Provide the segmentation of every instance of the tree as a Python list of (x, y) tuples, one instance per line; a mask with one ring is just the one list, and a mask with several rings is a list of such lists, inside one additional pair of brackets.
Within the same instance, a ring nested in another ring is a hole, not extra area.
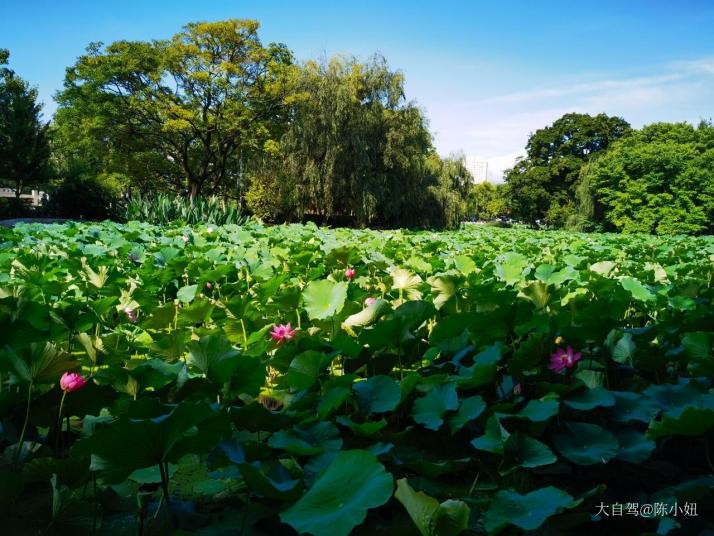
[(518, 161), (514, 167), (506, 172), (505, 179), (508, 186), (509, 201), (515, 217), (531, 224), (539, 222), (561, 228), (575, 211), (576, 185), (582, 166), (596, 155), (606, 150), (612, 142), (625, 136), (630, 130), (629, 123), (618, 117), (610, 117), (604, 114), (593, 115), (569, 113), (556, 120), (552, 125), (538, 130), (530, 136), (526, 148), (526, 157)]
[(50, 150), (48, 131), (48, 124), (42, 121), (41, 104), (37, 102), (37, 90), (31, 87), (7, 67), (10, 52), (0, 49), (0, 179), (13, 187), (18, 200), (24, 187), (44, 184), (49, 180), (51, 173), (49, 162)]
[(472, 176), (466, 167), (462, 156), (453, 156), (442, 159), (434, 153), (428, 158), (427, 163), (430, 175), (436, 178), (436, 184), (428, 187), (428, 192), (430, 196), (422, 210), (423, 214), (428, 215), (428, 220), (432, 226), (449, 228), (454, 227), (461, 223), (466, 218), (466, 198), (473, 180)]
[[(310, 218), (344, 224), (369, 225), (424, 225), (429, 223), (425, 207), (433, 198), (428, 189), (438, 183), (437, 170), (426, 161), (435, 155), (425, 118), (419, 108), (405, 100), (403, 74), (390, 70), (384, 58), (376, 56), (363, 63), (353, 58), (336, 57), (328, 62), (309, 61), (300, 69), (289, 123), (275, 151), (275, 160), (265, 160), (251, 172), (251, 188), (248, 194), (250, 208), (272, 218), (279, 212), (285, 220)], [(282, 192), (287, 203), (277, 203), (274, 197)]]
[(608, 230), (665, 234), (697, 234), (714, 232), (714, 125), (703, 121), (697, 128), (687, 123), (659, 123), (650, 125), (615, 143), (609, 151), (592, 162), (584, 169), (580, 189), (582, 211), (592, 223)]
[(492, 220), (500, 216), (508, 214), (507, 199), (505, 195), (505, 184), (500, 184), (496, 185), (487, 181), (472, 185), (469, 191), (467, 201), (467, 214), (470, 218), (487, 221)]
[(265, 144), (279, 135), (286, 122), (284, 102), (290, 93), (292, 54), (283, 44), (262, 45), (258, 35), (259, 22), (250, 20), (228, 20), (214, 23), (192, 23), (168, 40), (145, 42), (118, 41), (107, 46), (92, 44), (74, 66), (67, 70), (64, 88), (57, 96), (59, 107), (56, 118), (58, 144), (67, 159), (89, 158), (93, 170), (126, 173), (143, 189), (156, 185), (192, 195), (238, 192), (242, 190), (242, 171), (246, 161), (261, 153)]

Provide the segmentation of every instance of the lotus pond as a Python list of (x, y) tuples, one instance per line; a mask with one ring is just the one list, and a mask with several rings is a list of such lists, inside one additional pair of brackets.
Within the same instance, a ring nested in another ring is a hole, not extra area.
[(580, 234), (472, 227), (447, 233), (324, 229), (309, 225), (195, 227), (104, 224), (25, 225), (0, 230), (0, 505), (3, 534), (89, 534), (404, 535), (616, 533), (694, 534), (714, 528), (714, 287), (714, 239)]

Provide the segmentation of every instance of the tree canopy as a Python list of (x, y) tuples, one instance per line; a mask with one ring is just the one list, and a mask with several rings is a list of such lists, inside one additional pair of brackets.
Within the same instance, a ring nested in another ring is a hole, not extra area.
[(403, 73), (390, 69), (385, 58), (376, 55), (364, 63), (348, 56), (297, 64), (284, 44), (261, 44), (256, 20), (231, 20), (222, 22), (189, 24), (171, 39), (156, 41), (119, 41), (108, 45), (92, 44), (66, 74), (64, 89), (56, 96), (59, 104), (54, 129), (58, 166), (68, 176), (127, 176), (126, 184), (143, 192), (171, 190), (192, 196), (217, 194), (244, 202), (252, 212), (269, 221), (316, 220), (358, 225), (410, 226), (456, 225), (462, 215), (466, 189), (452, 162), (442, 162), (435, 150), (423, 111), (405, 97)]
[(214, 23), (191, 23), (169, 40), (143, 41), (119, 41), (106, 46), (96, 42), (67, 71), (64, 88), (57, 96), (59, 107), (56, 118), (58, 137), (68, 154), (91, 154), (98, 170), (126, 173), (141, 185), (154, 184), (192, 195), (218, 193), (240, 185), (241, 162), (277, 135), (275, 128), (284, 123), (277, 118), (286, 111), (284, 105), (289, 93), (292, 56), (286, 46), (278, 44), (263, 45), (258, 36), (258, 22), (250, 20), (228, 20)]
[(556, 120), (553, 124), (537, 131), (531, 135), (526, 146), (526, 156), (517, 162), (505, 175), (512, 212), (516, 218), (531, 224), (539, 221), (556, 227), (563, 226), (574, 213), (576, 196), (575, 188), (582, 166), (596, 155), (607, 149), (612, 142), (626, 135), (630, 130), (630, 126), (624, 119), (600, 114), (593, 116), (587, 114), (569, 113)]
[(584, 206), (591, 221), (609, 230), (663, 234), (697, 234), (714, 232), (714, 125), (703, 121), (697, 128), (687, 123), (660, 123), (649, 125), (614, 144), (609, 151), (590, 163), (584, 170), (581, 187)]
[(309, 61), (299, 70), (295, 88), (296, 92), (290, 122), (275, 149), (267, 156), (270, 161), (254, 172), (249, 201), (254, 208), (270, 202), (264, 198), (281, 191), (288, 199), (282, 210), (294, 217), (314, 216), (321, 219), (330, 218), (359, 225), (372, 224), (418, 224), (419, 210), (423, 206), (428, 186), (436, 180), (427, 173), (426, 159), (433, 150), (431, 139), (423, 114), (417, 107), (405, 100), (402, 74), (390, 70), (384, 57), (376, 56), (363, 64), (353, 58), (337, 57), (325, 62)]
[(42, 120), (42, 105), (37, 102), (37, 90), (31, 87), (7, 66), (9, 59), (9, 51), (0, 48), (0, 181), (13, 188), (18, 199), (24, 188), (43, 184), (49, 180), (51, 172), (49, 161), (50, 149), (47, 123)]

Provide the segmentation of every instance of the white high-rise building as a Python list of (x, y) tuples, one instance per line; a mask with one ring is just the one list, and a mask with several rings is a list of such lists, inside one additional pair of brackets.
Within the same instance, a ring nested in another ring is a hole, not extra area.
[(480, 159), (479, 157), (472, 155), (465, 155), (465, 166), (472, 176), (475, 183), (485, 182), (487, 180), (488, 166), (488, 162)]

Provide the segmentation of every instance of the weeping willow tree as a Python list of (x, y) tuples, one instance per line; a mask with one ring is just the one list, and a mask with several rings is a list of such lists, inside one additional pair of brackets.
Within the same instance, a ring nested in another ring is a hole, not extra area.
[(403, 74), (389, 70), (385, 58), (376, 55), (364, 64), (353, 58), (336, 57), (329, 61), (306, 63), (301, 70), (290, 123), (277, 148), (275, 156), (254, 172), (248, 203), (253, 210), (276, 219), (310, 219), (356, 225), (427, 225), (432, 223), (424, 209), (435, 197), (430, 188), (437, 185), (438, 177), (430, 160), (437, 159), (424, 116), (419, 108), (405, 99)]

